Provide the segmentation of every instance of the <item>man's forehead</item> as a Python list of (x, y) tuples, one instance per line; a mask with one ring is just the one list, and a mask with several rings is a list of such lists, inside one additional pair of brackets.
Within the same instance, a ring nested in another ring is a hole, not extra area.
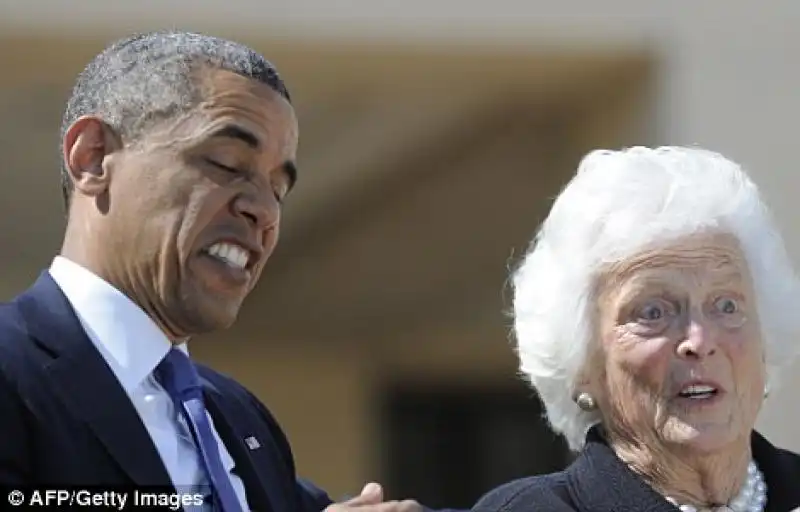
[(203, 102), (219, 97), (225, 98), (237, 94), (249, 94), (269, 103), (276, 103), (291, 109), (291, 105), (283, 95), (270, 85), (255, 78), (242, 75), (233, 71), (206, 66), (202, 66), (194, 72), (194, 76), (203, 97)]
[(166, 125), (161, 135), (167, 138), (176, 139), (187, 144), (191, 144), (215, 138), (223, 138), (239, 140), (254, 149), (265, 149), (265, 137), (283, 139), (282, 145), (287, 144), (296, 145), (298, 129), (297, 122), (292, 106), (282, 96), (267, 85), (224, 70), (216, 70), (226, 75), (221, 81), (203, 89), (202, 98), (198, 104)]

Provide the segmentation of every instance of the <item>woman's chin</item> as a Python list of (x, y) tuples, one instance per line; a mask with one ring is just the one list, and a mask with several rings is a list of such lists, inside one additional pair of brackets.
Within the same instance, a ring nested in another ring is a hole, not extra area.
[(681, 421), (674, 421), (666, 426), (663, 437), (667, 443), (679, 449), (688, 450), (692, 452), (711, 453), (724, 449), (739, 437), (739, 431), (729, 422), (724, 423), (716, 422), (692, 423)]

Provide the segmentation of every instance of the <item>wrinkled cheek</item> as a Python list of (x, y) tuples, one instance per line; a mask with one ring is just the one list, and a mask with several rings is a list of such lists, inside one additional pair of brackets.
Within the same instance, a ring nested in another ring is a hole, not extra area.
[(636, 378), (636, 376), (627, 372), (621, 372), (616, 375), (610, 376), (608, 388), (608, 394), (611, 404), (611, 413), (614, 417), (609, 419), (632, 431), (645, 430), (653, 424), (657, 409), (657, 405), (654, 401), (654, 396), (648, 385)]
[(280, 219), (276, 224), (267, 234), (267, 250), (270, 251), (274, 249), (280, 237)]
[(746, 368), (737, 376), (737, 395), (738, 403), (743, 420), (749, 424), (753, 424), (763, 404), (766, 382), (763, 370), (754, 368)]
[(264, 233), (262, 245), (265, 252), (263, 257), (262, 266), (267, 264), (273, 253), (276, 248), (279, 238), (280, 231), (278, 223), (275, 226), (269, 229)]
[(763, 403), (766, 383), (766, 369), (763, 354), (763, 345), (759, 342), (754, 341), (751, 336), (751, 339), (736, 340), (728, 345), (728, 353), (732, 363), (738, 404), (744, 420), (753, 423)]

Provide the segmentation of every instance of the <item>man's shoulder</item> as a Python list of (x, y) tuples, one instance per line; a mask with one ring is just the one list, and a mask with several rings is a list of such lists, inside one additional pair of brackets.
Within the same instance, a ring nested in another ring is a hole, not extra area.
[(27, 331), (16, 299), (13, 300), (0, 302), (0, 343), (5, 338), (11, 336), (18, 337), (23, 336), (27, 337)]
[(216, 370), (202, 363), (196, 363), (196, 367), (201, 378), (204, 379), (224, 394), (232, 393), (236, 395), (246, 396), (251, 394), (247, 389), (232, 377)]
[(197, 363), (196, 366), (201, 379), (205, 380), (213, 389), (229, 400), (233, 399), (251, 404), (255, 401), (260, 407), (264, 407), (256, 397), (243, 385), (231, 376), (216, 370), (204, 364)]
[(0, 301), (0, 353), (7, 357), (10, 353), (20, 354), (34, 349), (30, 341), (33, 336), (30, 331), (34, 325), (49, 315), (53, 315), (52, 306), (41, 300), (44, 279), (40, 279), (29, 288), (23, 291), (9, 300)]
[(292, 450), (289, 441), (278, 422), (268, 408), (252, 393), (243, 385), (231, 377), (202, 364), (197, 364), (198, 372), (202, 380), (206, 381), (206, 388), (210, 387), (224, 401), (227, 411), (237, 417), (228, 419), (246, 422), (251, 425), (266, 429), (272, 442), (292, 475), (296, 474)]
[(520, 512), (546, 510), (556, 512), (564, 512), (576, 510), (568, 493), (566, 472), (554, 473), (523, 478), (506, 483), (490, 491), (480, 498), (472, 509), (476, 512)]
[(0, 307), (0, 371), (6, 373), (15, 368), (21, 370), (29, 359), (29, 354), (34, 348), (25, 322), (15, 302), (1, 302)]

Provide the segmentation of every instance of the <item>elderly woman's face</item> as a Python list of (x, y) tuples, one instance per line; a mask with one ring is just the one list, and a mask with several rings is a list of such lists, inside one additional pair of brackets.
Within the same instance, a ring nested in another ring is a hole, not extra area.
[(686, 238), (673, 244), (640, 254), (612, 267), (602, 280), (599, 297), (599, 324), (604, 365), (595, 380), (600, 408), (609, 427), (624, 435), (651, 438), (659, 443), (705, 451), (718, 449), (742, 436), (749, 436), (762, 402), (765, 381), (762, 347), (754, 293), (746, 262), (735, 238), (725, 234), (705, 234)]

